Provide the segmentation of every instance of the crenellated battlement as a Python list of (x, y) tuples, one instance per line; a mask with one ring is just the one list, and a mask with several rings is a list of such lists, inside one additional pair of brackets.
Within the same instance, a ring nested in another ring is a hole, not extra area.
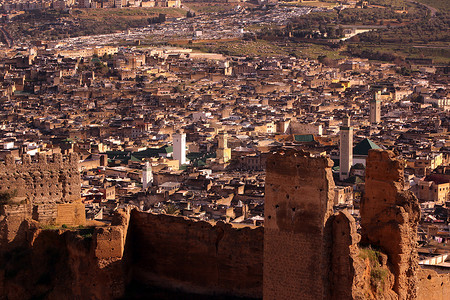
[(29, 155), (27, 154), (22, 155), (21, 159), (16, 161), (14, 157), (10, 155), (6, 156), (5, 160), (0, 162), (0, 176), (5, 173), (14, 172), (21, 172), (54, 170), (67, 169), (73, 169), (78, 168), (78, 155), (75, 153), (70, 153), (69, 157), (64, 157), (61, 153), (56, 153), (51, 156), (47, 156), (46, 154), (38, 153), (34, 159)]
[(68, 204), (76, 202), (80, 200), (81, 184), (78, 168), (78, 155), (72, 152), (68, 157), (64, 157), (60, 154), (53, 154), (51, 157), (44, 154), (38, 154), (33, 158), (29, 155), (23, 155), (20, 160), (16, 160), (13, 156), (7, 156), (3, 162), (0, 162), (0, 192), (13, 194), (12, 202), (25, 203), (30, 204), (32, 208), (31, 218), (43, 222), (53, 222), (57, 219), (58, 213), (57, 206), (61, 204)]

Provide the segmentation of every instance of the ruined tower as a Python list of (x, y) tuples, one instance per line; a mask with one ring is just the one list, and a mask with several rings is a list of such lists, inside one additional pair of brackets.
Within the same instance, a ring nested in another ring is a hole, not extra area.
[(312, 158), (309, 153), (286, 149), (273, 154), (267, 159), (267, 169), (265, 194), (264, 263), (263, 288), (264, 299), (326, 299), (329, 285), (328, 274), (329, 265), (328, 240), (325, 228), (328, 219), (332, 214), (334, 186), (331, 169), (333, 164), (331, 160), (325, 157)]
[(340, 169), (340, 180), (344, 180), (348, 178), (350, 173), (351, 168), (353, 163), (353, 128), (350, 123), (350, 116), (345, 116), (343, 120), (343, 124), (340, 128)]
[(26, 219), (32, 219), (43, 224), (72, 225), (85, 225), (85, 208), (81, 200), (81, 182), (78, 167), (78, 155), (72, 152), (68, 157), (64, 157), (60, 154), (47, 155), (38, 153), (33, 161), (29, 154), (24, 154), (21, 160), (16, 162), (13, 156), (6, 156), (5, 161), (0, 163), (0, 192), (10, 195), (12, 199), (0, 205), (0, 214), (3, 218), (0, 225), (8, 228), (8, 239), (13, 238), (22, 221)]
[(365, 196), (362, 198), (360, 211), (361, 215), (362, 242), (377, 247), (387, 254), (389, 263), (395, 277), (393, 289), (398, 295), (400, 299), (417, 299), (417, 284), (418, 258), (416, 245), (417, 241), (417, 228), (420, 217), (420, 209), (418, 201), (412, 192), (405, 190), (404, 173), (404, 162), (396, 158), (392, 151), (370, 150), (367, 160)]

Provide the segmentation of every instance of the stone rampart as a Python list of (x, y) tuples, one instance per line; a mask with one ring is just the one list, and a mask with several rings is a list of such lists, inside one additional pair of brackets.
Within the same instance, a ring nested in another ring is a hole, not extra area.
[[(31, 210), (25, 218), (30, 218), (43, 223), (51, 223), (72, 225), (79, 224), (84, 224), (85, 220), (84, 213), (84, 209), (81, 210), (79, 202), (80, 198), (81, 186), (80, 176), (78, 170), (78, 155), (72, 154), (68, 157), (64, 157), (60, 154), (55, 154), (49, 158), (44, 154), (38, 154), (34, 162), (29, 155), (23, 155), (21, 160), (17, 161), (11, 156), (7, 156), (4, 162), (0, 162), (0, 192), (10, 194), (11, 198), (8, 202), (10, 211), (14, 210), (13, 206), (17, 206), (18, 210), (23, 211), (20, 205), (28, 205)], [(10, 213), (10, 218), (15, 214)]]
[(48, 203), (52, 202), (57, 203), (70, 203), (80, 199), (80, 178), (78, 170), (78, 156), (72, 153), (68, 158), (64, 158), (61, 154), (54, 154), (50, 159), (44, 154), (38, 154), (36, 161), (32, 161), (30, 155), (24, 155), (21, 160), (16, 162), (12, 156), (7, 156), (4, 162), (0, 162), (0, 192), (8, 192), (15, 193), (15, 196), (20, 198), (24, 197), (30, 202), (34, 204)]
[(379, 248), (388, 255), (388, 264), (392, 270), (395, 277), (393, 289), (398, 295), (399, 299), (417, 299), (417, 276), (418, 266), (417, 243), (417, 228), (420, 217), (420, 209), (418, 201), (412, 192), (405, 190), (404, 176), (404, 163), (395, 157), (393, 151), (371, 150), (367, 158), (365, 194), (362, 199), (360, 212), (361, 216), (362, 238), (363, 242)]
[(264, 249), (264, 299), (327, 299), (329, 292), (329, 284), (328, 271), (330, 267), (329, 257), (331, 237), (326, 228), (328, 218), (332, 215), (334, 184), (331, 169), (333, 162), (325, 157), (313, 158), (307, 153), (290, 150), (283, 150), (273, 154), (268, 158), (266, 167)]
[(180, 289), (188, 292), (215, 295), (243, 296), (251, 298), (262, 298), (263, 244), (263, 228), (259, 227), (255, 229), (245, 228), (237, 229), (228, 224), (220, 222), (214, 225), (203, 221), (198, 222), (180, 217), (165, 215), (158, 215), (136, 211), (132, 211), (129, 233), (132, 235), (126, 243), (132, 247), (131, 262), (132, 277), (135, 281), (148, 285), (154, 285), (162, 287)]

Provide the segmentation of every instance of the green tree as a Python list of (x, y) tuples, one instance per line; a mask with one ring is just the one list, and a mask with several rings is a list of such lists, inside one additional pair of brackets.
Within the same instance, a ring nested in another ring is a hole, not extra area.
[(180, 211), (178, 207), (174, 204), (171, 203), (164, 206), (164, 210), (163, 210), (165, 214), (171, 215), (175, 215), (175, 216), (180, 214)]

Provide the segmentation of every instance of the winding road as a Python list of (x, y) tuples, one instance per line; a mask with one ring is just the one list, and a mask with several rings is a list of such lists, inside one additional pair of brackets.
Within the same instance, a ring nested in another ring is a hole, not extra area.
[(435, 16), (438, 11), (439, 10), (427, 4), (422, 3), (417, 1), (411, 0), (405, 0), (411, 3), (413, 3), (424, 6), (425, 7), (429, 10), (431, 14), (430, 16), (433, 17)]

